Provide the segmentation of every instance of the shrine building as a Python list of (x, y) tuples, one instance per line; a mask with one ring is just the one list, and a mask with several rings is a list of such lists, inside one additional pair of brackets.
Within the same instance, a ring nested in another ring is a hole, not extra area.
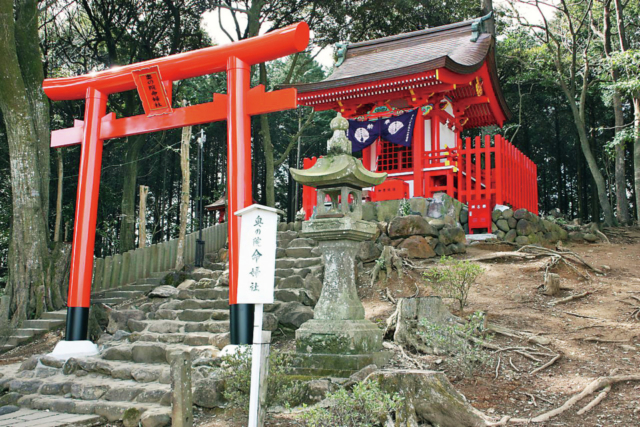
[[(470, 209), (479, 207), (491, 211), (496, 204), (508, 205), (515, 209), (524, 208), (538, 214), (537, 169), (534, 163), (500, 135), (470, 138), (462, 137), (465, 130), (494, 125), (502, 127), (511, 114), (501, 91), (496, 70), (494, 37), (483, 28), (486, 16), (478, 19), (357, 43), (338, 45), (338, 60), (334, 73), (321, 82), (292, 85), (298, 89), (298, 103), (318, 111), (334, 110), (350, 120), (349, 137), (352, 141), (354, 153), (360, 149), (363, 165), (371, 171), (388, 172), (388, 178), (383, 184), (370, 188), (365, 198), (370, 201), (391, 200), (414, 197), (430, 197), (437, 192), (444, 192), (468, 205)], [(315, 207), (315, 188), (303, 187), (303, 205), (308, 220)], [(312, 167), (316, 159), (304, 159), (304, 168)]]

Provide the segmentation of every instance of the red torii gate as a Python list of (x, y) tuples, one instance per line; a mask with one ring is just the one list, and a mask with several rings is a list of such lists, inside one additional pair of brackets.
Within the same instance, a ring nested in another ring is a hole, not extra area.
[[(81, 144), (81, 151), (68, 298), (66, 341), (86, 341), (87, 336), (101, 167), (104, 140), (207, 123), (228, 119), (228, 211), (232, 213), (252, 204), (251, 137), (250, 116), (289, 109), (297, 108), (297, 89), (287, 89), (269, 92), (261, 84), (250, 89), (250, 66), (302, 51), (307, 47), (309, 39), (309, 27), (304, 21), (279, 30), (224, 46), (211, 47), (70, 78), (45, 79), (43, 86), (46, 95), (53, 101), (86, 99), (84, 121), (75, 120), (74, 127), (51, 132), (51, 148)], [(228, 216), (229, 260), (229, 295), (232, 344), (251, 343), (253, 309), (250, 305), (237, 304), (237, 290), (240, 219), (232, 214)], [(171, 106), (172, 82), (223, 71), (227, 71), (227, 94), (214, 94), (212, 102), (175, 109)], [(137, 88), (147, 114), (117, 119), (114, 113), (105, 113), (108, 95)]]

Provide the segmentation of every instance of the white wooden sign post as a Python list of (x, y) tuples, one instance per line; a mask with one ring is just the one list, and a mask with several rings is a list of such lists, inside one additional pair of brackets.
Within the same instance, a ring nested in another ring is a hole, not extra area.
[(258, 204), (254, 204), (234, 213), (241, 218), (240, 249), (240, 263), (238, 283), (237, 300), (238, 304), (255, 304), (252, 358), (252, 366), (249, 417), (249, 427), (263, 426), (263, 410), (259, 396), (266, 396), (266, 390), (260, 390), (261, 383), (266, 388), (266, 366), (260, 367), (267, 362), (270, 333), (263, 334), (262, 330), (263, 318), (263, 305), (274, 303), (276, 244), (278, 217), (278, 210)]

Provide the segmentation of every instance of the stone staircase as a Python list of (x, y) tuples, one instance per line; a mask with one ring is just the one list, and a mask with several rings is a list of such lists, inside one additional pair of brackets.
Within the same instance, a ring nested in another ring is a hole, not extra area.
[[(0, 399), (0, 404), (16, 404), (23, 407), (79, 414), (96, 414), (111, 422), (125, 419), (125, 426), (157, 427), (171, 424), (171, 361), (182, 352), (188, 353), (193, 363), (192, 380), (195, 404), (212, 408), (218, 403), (206, 398), (211, 394), (199, 388), (209, 387), (205, 367), (213, 363), (219, 352), (229, 341), (228, 272), (226, 263), (221, 263), (218, 254), (210, 254), (204, 267), (181, 275), (179, 286), (158, 285), (169, 282), (160, 274), (142, 283), (105, 291), (97, 297), (96, 301), (118, 306), (110, 312), (107, 332), (99, 339), (100, 354), (95, 357), (72, 358), (65, 362), (42, 356), (26, 360), (17, 372), (15, 366), (0, 366), (0, 387), (5, 393)], [(294, 329), (314, 315), (312, 309), (320, 293), (323, 270), (322, 261), (314, 240), (299, 238), (296, 231), (279, 231), (276, 267), (276, 303), (265, 307), (265, 329), (274, 330), (280, 327)]]
[(24, 321), (22, 327), (12, 330), (10, 335), (4, 339), (0, 347), (0, 354), (9, 351), (21, 345), (26, 344), (38, 337), (46, 333), (64, 327), (66, 320), (66, 309), (57, 311), (44, 313), (41, 319)]
[(102, 303), (109, 305), (116, 305), (145, 296), (150, 291), (162, 283), (166, 276), (170, 275), (172, 273), (167, 271), (168, 272), (157, 272), (151, 273), (151, 277), (140, 279), (134, 283), (117, 288), (105, 290), (92, 294), (92, 304)]

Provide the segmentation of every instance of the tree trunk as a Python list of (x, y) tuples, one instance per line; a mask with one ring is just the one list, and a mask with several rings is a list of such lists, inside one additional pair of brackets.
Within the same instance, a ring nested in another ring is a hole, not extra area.
[(182, 127), (181, 152), (182, 188), (181, 194), (180, 213), (180, 231), (178, 243), (176, 262), (176, 270), (181, 270), (184, 266), (184, 259), (185, 241), (188, 218), (188, 212), (190, 197), (190, 176), (189, 153), (192, 127)]
[[(619, 143), (615, 145), (615, 165), (614, 170), (616, 189), (616, 198), (617, 214), (619, 222), (624, 225), (628, 225), (630, 220), (629, 213), (629, 206), (626, 191), (625, 156), (625, 149), (624, 144)], [(611, 32), (610, 7), (610, 3), (605, 2), (603, 9), (604, 13), (603, 18), (604, 29), (603, 33), (604, 39), (604, 52), (607, 58), (610, 58), (612, 53)], [(616, 89), (613, 94), (613, 102), (615, 134), (619, 134), (622, 130), (624, 126), (624, 120), (622, 102), (622, 98), (620, 92)], [(611, 67), (610, 73), (614, 84), (618, 79), (618, 73), (615, 67)]]
[[(626, 187), (625, 156), (625, 146), (622, 142), (615, 145), (615, 172), (616, 196), (617, 216), (620, 224), (625, 225), (629, 225), (630, 221), (629, 208)], [(613, 106), (615, 118), (615, 133), (617, 134), (624, 128), (624, 119), (622, 105), (622, 101), (620, 93), (616, 90), (613, 95)]]
[(146, 229), (146, 214), (147, 206), (146, 208), (147, 197), (149, 190), (149, 186), (140, 185), (140, 195), (139, 218), (139, 247), (142, 248), (146, 247), (147, 236)]
[[(615, 222), (612, 209), (608, 199), (605, 180), (598, 166), (595, 158), (592, 153), (588, 137), (586, 131), (584, 118), (575, 102), (575, 98), (567, 94), (567, 98), (574, 117), (574, 121), (577, 129), (581, 148), (588, 167), (596, 186), (598, 200), (604, 216), (604, 223), (608, 226), (613, 226)], [(594, 221), (598, 222), (600, 218), (593, 218)]]
[(120, 252), (124, 253), (135, 248), (135, 226), (136, 222), (135, 207), (137, 188), (138, 162), (140, 153), (146, 142), (146, 135), (142, 134), (127, 138), (126, 142), (127, 146), (123, 168), (123, 192), (121, 206), (120, 240)]
[(62, 241), (62, 232), (61, 228), (62, 222), (62, 212), (63, 190), (63, 180), (64, 176), (63, 159), (63, 148), (59, 148), (57, 152), (58, 179), (57, 186), (56, 213), (54, 233), (54, 242), (58, 243)]
[(12, 193), (12, 224), (8, 258), (9, 278), (6, 290), (10, 300), (8, 313), (1, 313), (15, 326), (20, 325), (24, 319), (39, 317), (45, 310), (60, 308), (63, 302), (61, 298), (65, 269), (70, 253), (57, 246), (49, 248), (48, 208), (49, 168), (49, 122), (48, 103), (41, 88), (43, 73), (39, 50), (37, 11), (37, 4), (34, 0), (17, 2), (14, 19), (14, 1), (0, 0), (0, 95), (0, 106), (5, 124), (9, 150)]
[(640, 221), (640, 97), (633, 98), (634, 112), (634, 132), (635, 138), (633, 154), (634, 160), (634, 180), (636, 195), (636, 210), (637, 220)]
[[(266, 114), (262, 114), (260, 117), (260, 124), (261, 128), (260, 132), (262, 137), (264, 155), (265, 159), (265, 181), (266, 204), (271, 207), (275, 207), (275, 197), (274, 182), (275, 178), (274, 173), (274, 149), (272, 144), (268, 118)], [(260, 84), (267, 86), (267, 81), (266, 68), (264, 63), (260, 63), (259, 68)]]

